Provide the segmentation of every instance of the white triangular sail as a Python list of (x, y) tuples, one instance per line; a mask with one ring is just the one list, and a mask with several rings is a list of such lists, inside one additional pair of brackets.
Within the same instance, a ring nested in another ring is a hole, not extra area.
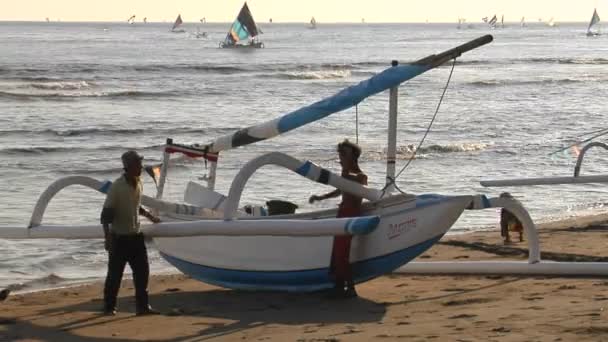
[(587, 34), (592, 33), (592, 30), (591, 32), (592, 27), (600, 22), (600, 18), (598, 14), (596, 9), (594, 9), (594, 11), (588, 27)]

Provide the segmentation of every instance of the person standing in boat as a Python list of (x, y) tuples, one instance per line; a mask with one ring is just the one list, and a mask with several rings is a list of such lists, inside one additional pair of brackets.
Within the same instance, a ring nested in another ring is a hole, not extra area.
[(159, 314), (149, 306), (148, 295), (149, 263), (143, 234), (140, 231), (139, 215), (144, 216), (154, 223), (159, 223), (160, 219), (153, 215), (141, 206), (141, 199), (143, 187), (140, 177), (143, 165), (142, 164), (143, 157), (133, 150), (124, 153), (121, 157), (124, 169), (124, 174), (113, 182), (108, 192), (101, 215), (101, 222), (103, 226), (105, 238), (105, 248), (109, 254), (107, 275), (104, 288), (104, 313), (108, 315), (115, 315), (117, 298), (126, 262), (131, 267), (135, 286), (136, 314), (140, 315)]
[[(330, 267), (330, 271), (335, 283), (334, 295), (342, 297), (356, 297), (357, 295), (352, 277), (352, 272), (349, 259), (352, 235), (334, 236)], [(361, 149), (358, 145), (346, 140), (338, 144), (337, 151), (339, 155), (340, 164), (342, 168), (341, 176), (355, 182), (363, 185), (367, 185), (367, 176), (363, 173), (358, 164), (358, 159), (361, 154)], [(342, 195), (342, 200), (339, 206), (337, 217), (354, 217), (362, 215), (362, 198), (352, 194), (346, 193), (337, 189), (329, 193), (320, 196), (314, 195), (309, 198), (309, 203), (335, 197)]]

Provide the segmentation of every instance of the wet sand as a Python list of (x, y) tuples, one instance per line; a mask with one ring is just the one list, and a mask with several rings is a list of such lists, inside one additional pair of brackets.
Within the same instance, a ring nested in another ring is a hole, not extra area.
[[(205, 341), (210, 340), (243, 341), (393, 341), (608, 341), (608, 279), (580, 278), (493, 276), (424, 276), (388, 275), (358, 286), (359, 298), (344, 300), (327, 299), (321, 294), (299, 294), (233, 291), (203, 284), (180, 275), (154, 276), (151, 280), (151, 304), (164, 315), (138, 317), (134, 315), (133, 285), (126, 280), (120, 293), (118, 315), (110, 317), (100, 315), (102, 283), (94, 283), (76, 287), (11, 296), (0, 304), (0, 341)], [(607, 214), (589, 218), (581, 218), (540, 225), (539, 233), (544, 259), (576, 261), (608, 261), (608, 227), (601, 224), (608, 219)], [(457, 236), (447, 236), (418, 260), (524, 260), (528, 257), (526, 242), (503, 245), (498, 230)]]

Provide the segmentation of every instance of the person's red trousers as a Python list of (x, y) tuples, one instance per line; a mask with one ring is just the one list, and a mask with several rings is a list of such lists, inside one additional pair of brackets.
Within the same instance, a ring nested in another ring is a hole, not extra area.
[[(343, 236), (335, 236), (333, 241), (332, 254), (330, 268), (332, 274), (337, 284), (341, 284), (352, 281), (352, 273), (349, 259), (352, 237), (351, 235), (345, 235)], [(360, 208), (351, 208), (340, 206), (337, 215), (338, 218), (345, 217), (353, 217), (360, 216)]]

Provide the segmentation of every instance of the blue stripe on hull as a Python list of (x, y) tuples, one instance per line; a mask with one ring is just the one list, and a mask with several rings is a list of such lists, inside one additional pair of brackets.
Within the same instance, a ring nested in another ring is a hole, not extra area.
[[(329, 268), (297, 271), (247, 271), (216, 268), (196, 264), (162, 253), (161, 254), (164, 258), (183, 273), (203, 282), (227, 288), (249, 290), (266, 290), (300, 292), (309, 292), (332, 288), (333, 284), (329, 276)], [(412, 260), (435, 244), (443, 235), (440, 235), (421, 243), (390, 254), (354, 263), (352, 267), (353, 276), (356, 283), (361, 283), (391, 272)]]

